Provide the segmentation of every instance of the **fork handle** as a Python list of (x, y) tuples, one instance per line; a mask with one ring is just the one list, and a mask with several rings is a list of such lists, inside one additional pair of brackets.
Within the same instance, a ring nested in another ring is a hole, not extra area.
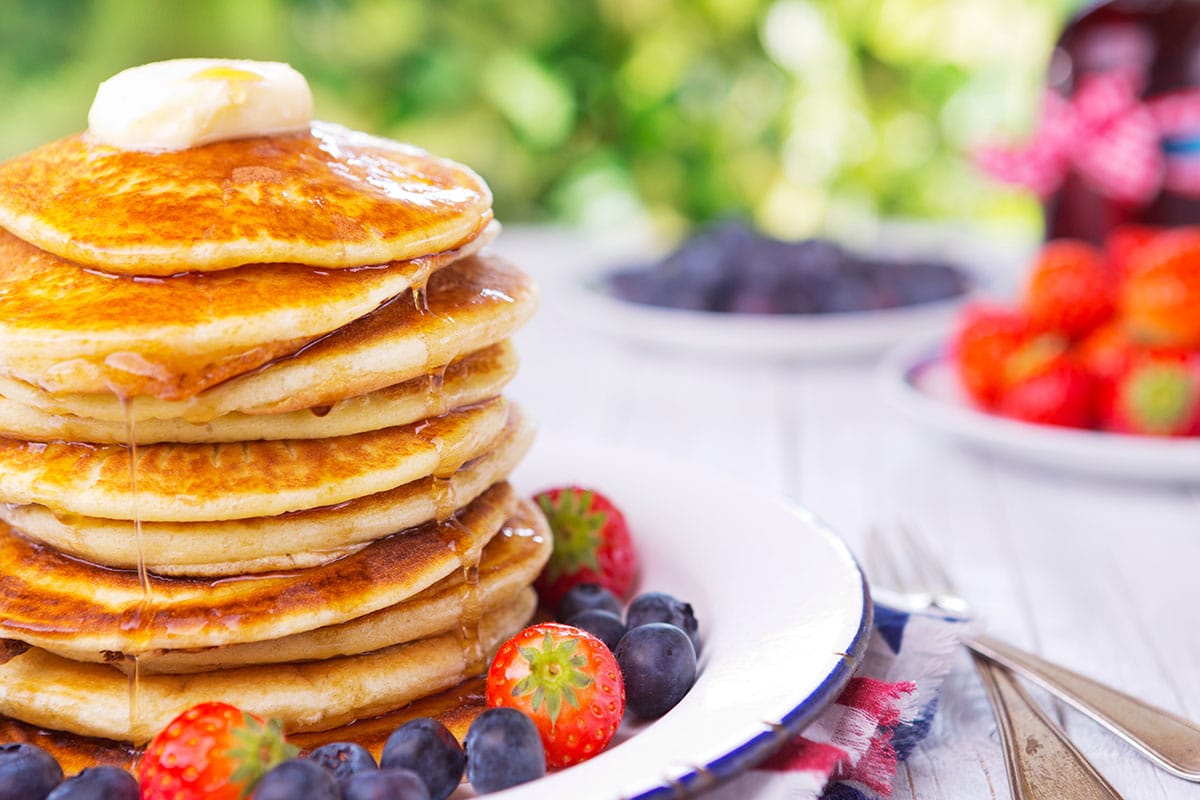
[(1200, 781), (1200, 725), (1008, 644), (987, 636), (979, 636), (966, 642), (972, 650), (1014, 671), (1076, 708), (1125, 740), (1168, 772), (1186, 780)]
[(1005, 669), (976, 654), (975, 662), (994, 710), (1001, 737), (1011, 795), (1016, 800), (1123, 800), (1121, 796), (1077, 749), (1058, 726), (1051, 721)]

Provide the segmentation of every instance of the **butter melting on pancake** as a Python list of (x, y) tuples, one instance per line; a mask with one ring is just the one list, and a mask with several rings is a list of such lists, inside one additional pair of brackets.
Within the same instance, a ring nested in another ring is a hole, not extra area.
[(230, 140), (169, 152), (122, 150), (77, 133), (0, 164), (0, 226), (38, 247), (66, 259), (110, 272), (163, 276), (188, 271), (205, 272), (258, 263), (295, 263), (334, 269), (400, 261), (453, 249), (469, 239), (490, 213), (492, 194), (484, 181), (470, 169), (414, 147), (317, 121), (308, 132)]

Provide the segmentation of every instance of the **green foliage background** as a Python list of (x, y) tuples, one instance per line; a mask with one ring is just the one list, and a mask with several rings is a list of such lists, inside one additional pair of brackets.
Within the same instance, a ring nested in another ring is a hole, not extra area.
[(720, 216), (742, 216), (779, 235), (796, 236), (852, 226), (877, 215), (1037, 224), (1037, 209), (1026, 196), (994, 186), (972, 171), (965, 153), (977, 142), (1019, 135), (1030, 123), (1052, 41), (1077, 0), (475, 0), (0, 0), (0, 159), (86, 126), (86, 113), (98, 82), (129, 65), (173, 57), (216, 56), (287, 60), (307, 75), (315, 92), (318, 117), (416, 143), (474, 166), (493, 184), (500, 219), (614, 225), (645, 218), (670, 231)]

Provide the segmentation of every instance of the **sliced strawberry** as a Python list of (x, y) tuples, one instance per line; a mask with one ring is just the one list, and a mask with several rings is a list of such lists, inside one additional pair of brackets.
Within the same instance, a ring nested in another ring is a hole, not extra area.
[(1116, 289), (1115, 278), (1101, 251), (1087, 243), (1073, 240), (1054, 240), (1043, 246), (1029, 274), (1022, 303), (1031, 327), (1036, 331), (1056, 333), (1073, 339), (1080, 338), (1109, 319), (1114, 313)]
[(596, 637), (578, 628), (558, 623), (541, 623), (527, 628), (502, 645), (489, 668), (486, 681), (486, 700), (489, 707), (510, 707), (524, 712), (533, 719), (542, 737), (547, 763), (551, 768), (561, 768), (593, 757), (605, 748), (617, 731), (625, 710), (625, 692), (621, 672), (611, 651)]
[(1007, 358), (1024, 344), (1029, 336), (1028, 325), (1023, 315), (1014, 310), (996, 305), (977, 303), (966, 307), (960, 315), (950, 341), (950, 358), (964, 387), (974, 401), (985, 407), (993, 406), (1000, 394), (1003, 386), (1003, 365)]
[(142, 755), (138, 771), (142, 800), (241, 800), (248, 797), (257, 780), (275, 765), (295, 755), (299, 749), (285, 742), (279, 722), (274, 720), (268, 723), (227, 703), (209, 702), (199, 704), (180, 714), (155, 736)]
[(595, 490), (574, 486), (555, 488), (540, 493), (534, 498), (545, 514), (553, 533), (552, 555), (535, 584), (542, 602), (548, 608), (555, 608), (568, 589), (579, 583), (595, 583), (607, 588), (620, 598), (627, 597), (632, 589), (639, 569), (639, 558), (623, 514), (609, 498)]

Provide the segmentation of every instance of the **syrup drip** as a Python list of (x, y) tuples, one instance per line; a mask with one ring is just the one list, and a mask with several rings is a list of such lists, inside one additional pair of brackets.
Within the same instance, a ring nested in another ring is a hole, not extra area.
[[(122, 395), (120, 399), (125, 424), (126, 444), (128, 453), (130, 490), (131, 488), (133, 529), (137, 558), (137, 571), (141, 594), (139, 602), (122, 621), (122, 629), (140, 634), (143, 638), (148, 635), (148, 621), (150, 617), (151, 589), (144, 556), (142, 526), (138, 501), (137, 462), (138, 453), (136, 441), (134, 416), (132, 410), (132, 400)], [(126, 656), (132, 661), (132, 668), (127, 671), (129, 683), (129, 724), (131, 732), (136, 730), (139, 716), (140, 663), (136, 652)]]
[(467, 676), (481, 673), (487, 668), (486, 655), (479, 637), (479, 626), (483, 611), (482, 593), (480, 587), (479, 568), (482, 552), (470, 530), (460, 522), (455, 515), (439, 523), (439, 529), (442, 539), (455, 554), (462, 567), (463, 583), (460, 593), (460, 613), (458, 624), (463, 656)]
[(450, 410), (446, 407), (447, 401), (445, 390), (445, 375), (448, 365), (447, 363), (426, 374), (426, 406), (433, 415), (441, 415)]

